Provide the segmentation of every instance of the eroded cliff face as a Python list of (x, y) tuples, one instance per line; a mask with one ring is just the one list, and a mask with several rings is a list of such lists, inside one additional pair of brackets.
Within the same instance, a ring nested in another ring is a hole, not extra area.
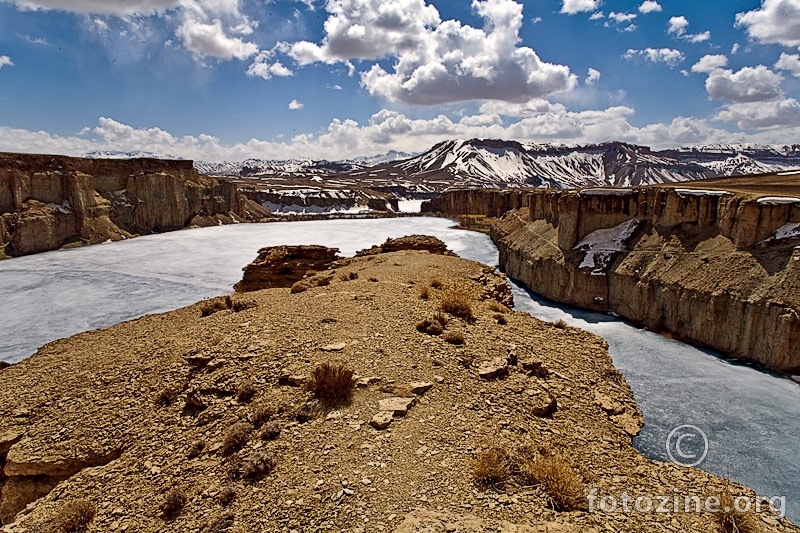
[(509, 275), (525, 283), (531, 290), (553, 300), (599, 311), (613, 312), (647, 328), (742, 359), (753, 360), (780, 371), (798, 373), (800, 363), (800, 202), (774, 201), (720, 191), (685, 190), (672, 187), (645, 187), (628, 189), (547, 190), (509, 193), (496, 191), (453, 191), (437, 198), (426, 209), (452, 215), (471, 213), (502, 217), (492, 226), (491, 235), (500, 252), (500, 263)]
[(18, 154), (0, 154), (0, 258), (23, 255), (71, 246), (117, 240), (155, 232), (168, 231), (189, 227), (258, 220), (269, 214), (264, 208), (240, 195), (233, 184), (198, 174), (190, 161), (171, 161), (148, 159), (114, 160), (85, 159), (56, 156)]

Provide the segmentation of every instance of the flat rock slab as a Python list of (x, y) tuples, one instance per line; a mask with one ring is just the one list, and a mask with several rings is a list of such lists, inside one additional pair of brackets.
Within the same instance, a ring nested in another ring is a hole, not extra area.
[(380, 382), (382, 378), (377, 376), (373, 376), (369, 377), (365, 377), (359, 378), (356, 382), (356, 386), (360, 388), (365, 388), (370, 385), (375, 384)]
[(392, 412), (396, 416), (405, 416), (412, 405), (413, 406), (416, 402), (416, 398), (398, 397), (392, 397), (379, 400), (379, 410)]
[(369, 423), (371, 427), (381, 430), (386, 429), (391, 423), (393, 419), (394, 411), (380, 411), (372, 417)]
[(429, 382), (425, 382), (419, 381), (421, 382), (413, 382), (409, 384), (410, 391), (414, 394), (421, 395), (425, 393), (433, 387), (433, 384)]
[(504, 375), (508, 373), (508, 361), (503, 358), (495, 358), (490, 361), (485, 361), (479, 364), (478, 375), (483, 379), (492, 379)]
[(531, 414), (537, 417), (546, 417), (552, 415), (557, 409), (557, 402), (546, 390), (539, 388), (530, 388), (525, 391), (528, 397), (526, 404)]
[(610, 415), (617, 415), (622, 414), (625, 410), (625, 406), (605, 395), (599, 392), (595, 392), (595, 403), (605, 412)]
[(347, 345), (344, 341), (339, 343), (335, 343), (326, 345), (320, 347), (321, 350), (331, 352), (340, 351), (344, 349)]

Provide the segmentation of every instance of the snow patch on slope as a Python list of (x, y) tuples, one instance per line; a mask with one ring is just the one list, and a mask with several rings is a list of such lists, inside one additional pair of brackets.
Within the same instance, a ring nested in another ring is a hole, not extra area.
[(586, 235), (573, 249), (586, 252), (579, 268), (591, 268), (591, 275), (603, 275), (608, 267), (613, 254), (627, 249), (625, 245), (641, 222), (636, 219), (631, 219), (611, 228), (597, 230)]

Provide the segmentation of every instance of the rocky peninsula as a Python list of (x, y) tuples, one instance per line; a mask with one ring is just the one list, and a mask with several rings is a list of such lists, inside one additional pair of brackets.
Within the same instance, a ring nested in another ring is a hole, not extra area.
[[(28, 359), (0, 370), (0, 520), (4, 532), (73, 531), (320, 531), (479, 532), (724, 531), (727, 518), (758, 531), (800, 531), (768, 509), (744, 516), (706, 512), (602, 511), (587, 496), (714, 496), (755, 495), (745, 488), (693, 468), (652, 461), (634, 449), (630, 441), (643, 425), (642, 415), (623, 376), (613, 366), (602, 337), (557, 323), (547, 323), (509, 308), (510, 291), (503, 275), (487, 266), (450, 255), (435, 241), (413, 236), (402, 244), (388, 243), (347, 259), (316, 248), (310, 249), (314, 270), (304, 268), (302, 247), (265, 248), (246, 272), (251, 283), (262, 282), (271, 288), (241, 287), (242, 292), (49, 343)], [(349, 386), (347, 394), (331, 398), (332, 381)]]
[(646, 187), (524, 191), (464, 190), (447, 192), (423, 205), (423, 210), (452, 216), (477, 215), (495, 218), (489, 233), (500, 251), (500, 264), (507, 274), (548, 299), (599, 311), (612, 312), (652, 330), (790, 374), (800, 374), (800, 197), (795, 176), (774, 176), (735, 178)]

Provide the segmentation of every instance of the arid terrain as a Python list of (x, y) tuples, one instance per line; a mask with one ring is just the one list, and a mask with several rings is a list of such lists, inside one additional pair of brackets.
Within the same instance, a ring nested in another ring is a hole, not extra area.
[[(259, 264), (285, 276), (291, 271), (306, 278), (292, 285), (237, 294), (52, 342), (27, 359), (0, 371), (0, 517), (5, 532), (72, 531), (158, 532), (163, 531), (390, 531), (413, 532), (724, 531), (721, 518), (732, 518), (756, 531), (799, 531), (795, 526), (767, 511), (745, 517), (698, 512), (591, 512), (585, 497), (593, 487), (600, 496), (753, 495), (750, 491), (699, 470), (649, 460), (630, 445), (644, 422), (627, 383), (612, 365), (603, 338), (560, 324), (545, 323), (507, 308), (510, 295), (503, 276), (489, 267), (456, 257), (386, 245), (355, 258), (338, 260), (325, 269), (303, 273), (305, 254), (301, 248), (283, 249), (286, 261), (274, 261), (276, 252), (264, 249)], [(318, 400), (321, 364), (353, 372), (358, 383), (348, 401)]]

